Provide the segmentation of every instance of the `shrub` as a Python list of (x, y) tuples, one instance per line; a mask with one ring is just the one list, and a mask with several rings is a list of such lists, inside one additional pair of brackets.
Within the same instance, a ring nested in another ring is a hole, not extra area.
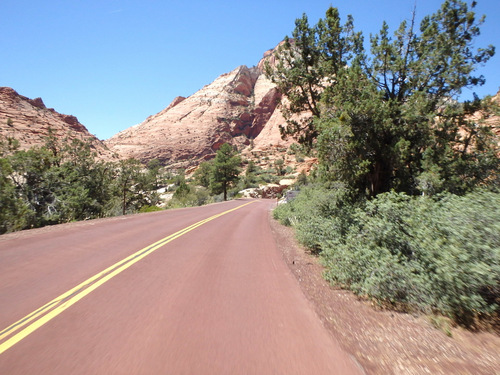
[(313, 251), (321, 254), (321, 260), (326, 267), (325, 276), (330, 282), (399, 309), (443, 314), (465, 325), (472, 325), (476, 318), (497, 316), (499, 312), (500, 296), (500, 193), (477, 191), (464, 196), (445, 194), (435, 197), (411, 197), (401, 193), (385, 193), (370, 201), (352, 205), (347, 191), (341, 187), (332, 190), (317, 186), (303, 187), (299, 195), (291, 202), (280, 206), (274, 210), (274, 217), (284, 224), (294, 226), (298, 240)]
[(174, 194), (172, 198), (167, 204), (167, 208), (178, 208), (199, 206), (214, 202), (214, 197), (211, 197), (208, 189), (201, 187), (196, 188), (185, 184), (184, 188), (179, 187)]
[(143, 206), (139, 209), (139, 213), (146, 213), (151, 212), (162, 211), (163, 209), (157, 206), (151, 205), (147, 205)]
[(294, 200), (290, 203), (278, 206), (273, 213), (275, 219), (279, 220), (282, 224), (295, 227), (298, 240), (304, 245), (315, 252), (321, 251), (321, 243), (331, 238), (331, 234), (343, 235), (350, 224), (353, 211), (353, 206), (345, 203), (348, 199), (348, 193), (341, 185), (334, 189), (327, 189), (317, 186), (305, 186), (300, 192)]
[(356, 292), (396, 306), (400, 304), (427, 312), (434, 311), (445, 314), (469, 326), (476, 317), (497, 314), (500, 295), (500, 194), (485, 192), (475, 192), (463, 197), (448, 194), (435, 199), (424, 197), (411, 198), (403, 194), (390, 193), (382, 194), (355, 212), (351, 225), (344, 237), (333, 234), (320, 243), (323, 261), (327, 268), (326, 279), (349, 288)]

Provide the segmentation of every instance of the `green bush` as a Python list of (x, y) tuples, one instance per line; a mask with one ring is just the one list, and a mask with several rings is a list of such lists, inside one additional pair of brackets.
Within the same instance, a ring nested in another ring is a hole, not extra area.
[(323, 259), (327, 268), (326, 276), (330, 281), (335, 282), (351, 289), (357, 293), (370, 296), (396, 305), (400, 303), (414, 304), (422, 308), (426, 307), (428, 293), (426, 275), (418, 261), (418, 250), (413, 246), (409, 231), (408, 224), (412, 217), (413, 206), (409, 203), (412, 199), (404, 195), (388, 194), (368, 203), (365, 207), (359, 208), (354, 213), (351, 226), (347, 229), (344, 235), (333, 233), (329, 239), (322, 243)]
[(151, 212), (162, 211), (163, 209), (157, 206), (151, 205), (144, 205), (146, 206), (142, 206), (139, 210), (139, 213), (147, 213)]
[(167, 205), (167, 208), (175, 208), (192, 207), (199, 206), (214, 202), (214, 198), (210, 194), (207, 188), (199, 187), (193, 187), (189, 185), (185, 184), (183, 188), (179, 187), (174, 194), (174, 195)]
[(315, 252), (320, 252), (322, 242), (332, 239), (330, 233), (337, 233), (344, 234), (351, 222), (353, 210), (353, 206), (345, 203), (349, 200), (349, 195), (347, 191), (340, 186), (335, 189), (328, 189), (318, 186), (304, 186), (301, 190), (299, 195), (290, 203), (278, 206), (273, 212), (274, 218), (280, 221), (282, 224), (295, 227), (298, 240), (304, 245)]
[(321, 254), (322, 263), (326, 266), (325, 277), (331, 282), (378, 301), (383, 304), (402, 309), (444, 314), (458, 322), (470, 326), (477, 317), (490, 317), (499, 314), (500, 292), (500, 193), (477, 191), (464, 196), (446, 194), (436, 197), (411, 197), (401, 193), (385, 193), (370, 201), (359, 203), (357, 207), (349, 204), (349, 195), (343, 188), (304, 187), (294, 201), (274, 209), (274, 217), (284, 224), (294, 226), (300, 243)]
[(329, 239), (321, 242), (323, 261), (327, 268), (326, 277), (330, 281), (347, 287), (358, 293), (372, 297), (384, 302), (418, 309), (423, 311), (443, 313), (462, 323), (471, 324), (476, 317), (498, 313), (500, 292), (500, 194), (485, 192), (475, 192), (463, 197), (446, 194), (437, 199), (422, 197), (411, 198), (403, 194), (390, 193), (382, 194), (356, 211), (351, 225), (345, 236), (332, 233)]

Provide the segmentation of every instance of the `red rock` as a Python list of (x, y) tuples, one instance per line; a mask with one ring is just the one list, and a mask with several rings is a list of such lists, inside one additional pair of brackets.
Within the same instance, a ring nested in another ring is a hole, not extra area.
[(111, 150), (123, 158), (132, 157), (145, 162), (153, 158), (159, 159), (164, 164), (183, 166), (191, 166), (213, 157), (216, 151), (223, 143), (228, 142), (238, 147), (239, 151), (249, 148), (257, 147), (261, 150), (285, 148), (293, 141), (282, 140), (278, 127), (286, 122), (278, 109), (281, 97), (275, 86), (263, 74), (264, 60), (272, 57), (272, 51), (268, 51), (257, 67), (249, 68), (243, 65), (223, 75), (188, 98), (177, 98), (166, 108), (157, 114), (149, 117), (142, 123), (125, 130), (105, 141)]
[(45, 144), (45, 139), (49, 135), (49, 131), (58, 138), (62, 140), (66, 138), (70, 140), (75, 138), (85, 141), (90, 141), (93, 149), (100, 158), (112, 159), (112, 154), (107, 148), (104, 143), (88, 132), (84, 125), (81, 124), (75, 116), (60, 114), (53, 109), (47, 109), (41, 98), (31, 99), (18, 94), (15, 90), (9, 87), (0, 87), (0, 134), (5, 137), (13, 137), (19, 141), (20, 149), (27, 149), (34, 146), (41, 146)]

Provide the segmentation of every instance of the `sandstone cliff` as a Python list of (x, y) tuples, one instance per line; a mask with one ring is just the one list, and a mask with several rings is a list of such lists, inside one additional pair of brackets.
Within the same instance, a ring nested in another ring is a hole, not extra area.
[(49, 134), (49, 128), (58, 139), (71, 139), (75, 138), (84, 141), (90, 141), (93, 149), (100, 158), (111, 158), (111, 153), (104, 143), (88, 132), (84, 125), (81, 124), (75, 116), (67, 115), (58, 113), (54, 109), (46, 107), (41, 98), (30, 99), (17, 93), (14, 89), (7, 87), (0, 87), (0, 134), (4, 137), (12, 137), (19, 141), (20, 149), (27, 149), (34, 146), (40, 146), (44, 144), (46, 138)]
[(274, 85), (263, 75), (263, 60), (272, 56), (269, 50), (257, 67), (240, 66), (231, 72), (223, 75), (188, 98), (178, 97), (164, 110), (148, 118), (143, 122), (119, 133), (105, 141), (109, 148), (123, 158), (131, 157), (144, 161), (158, 158), (163, 164), (183, 166), (197, 165), (201, 160), (212, 158), (222, 143), (228, 142), (237, 146), (239, 150), (254, 150), (258, 152), (286, 149), (291, 142), (282, 140), (279, 131), (279, 125), (285, 122), (278, 107), (281, 97)]

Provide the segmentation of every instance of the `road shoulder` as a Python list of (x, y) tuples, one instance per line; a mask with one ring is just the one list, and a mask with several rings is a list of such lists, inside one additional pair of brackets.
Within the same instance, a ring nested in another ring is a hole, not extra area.
[(474, 333), (455, 327), (450, 328), (451, 337), (431, 325), (428, 318), (378, 309), (368, 301), (359, 300), (353, 293), (330, 286), (322, 277), (323, 268), (317, 258), (306, 251), (296, 242), (292, 228), (283, 226), (273, 219), (271, 212), (269, 220), (276, 243), (286, 263), (297, 280), (304, 294), (314, 307), (324, 326), (335, 338), (344, 350), (349, 353), (358, 361), (368, 374), (448, 374), (452, 373), (469, 374), (493, 374), (500, 366), (500, 336), (486, 332)]

